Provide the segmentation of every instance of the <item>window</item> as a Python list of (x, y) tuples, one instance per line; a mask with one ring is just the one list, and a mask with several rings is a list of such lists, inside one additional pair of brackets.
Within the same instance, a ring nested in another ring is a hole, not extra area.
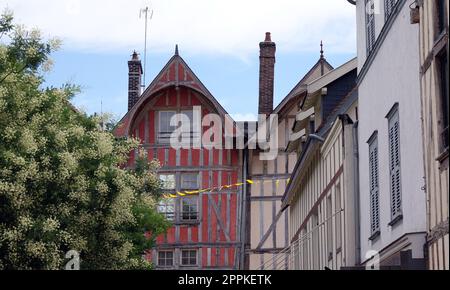
[(390, 225), (395, 224), (398, 220), (402, 218), (401, 174), (401, 170), (400, 167), (401, 163), (400, 156), (400, 128), (398, 106), (396, 104), (388, 115), (389, 144), (389, 154), (390, 176), (391, 205), (391, 209), (392, 221)]
[(181, 219), (184, 221), (197, 221), (198, 219), (198, 201), (196, 196), (192, 197), (187, 197), (183, 198), (181, 202), (182, 204), (182, 210)]
[(173, 260), (174, 256), (173, 251), (159, 251), (158, 254), (158, 267), (172, 267), (173, 265)]
[(174, 220), (175, 214), (175, 204), (174, 199), (162, 199), (158, 205), (158, 212), (166, 217), (167, 220), (172, 221)]
[(175, 175), (173, 174), (161, 174), (160, 173), (159, 178), (162, 183), (162, 189), (167, 190), (175, 190), (176, 185), (175, 180)]
[(181, 114), (188, 118), (189, 120), (189, 122), (190, 126), (189, 124), (190, 132), (194, 131), (193, 130), (193, 111), (189, 110), (185, 110), (187, 111), (181, 111)]
[(199, 189), (199, 174), (197, 173), (183, 173), (181, 176), (181, 189), (186, 190), (194, 190)]
[(439, 76), (440, 78), (439, 82), (440, 88), (440, 96), (441, 124), (440, 126), (441, 130), (440, 134), (441, 142), (440, 141), (441, 152), (448, 150), (449, 146), (449, 119), (448, 115), (449, 109), (449, 78), (448, 57), (445, 49), (438, 57)]
[[(170, 199), (162, 199), (158, 205), (158, 212), (165, 216), (167, 220), (172, 221), (175, 219), (175, 201), (176, 200), (168, 198)], [(174, 191), (176, 187), (175, 176), (174, 174), (161, 174), (160, 173), (159, 178), (162, 184), (162, 189), (166, 191)]]
[(181, 255), (181, 265), (184, 266), (197, 266), (197, 250), (182, 250)]
[(379, 171), (378, 148), (378, 136), (376, 131), (369, 141), (369, 165), (370, 199), (370, 213), (371, 231), (372, 237), (380, 233), (380, 218), (379, 195)]
[(387, 21), (391, 15), (394, 10), (395, 6), (396, 5), (398, 1), (396, 0), (386, 0), (384, 1), (385, 9), (385, 20)]
[[(181, 129), (181, 137), (180, 141), (184, 144), (192, 144), (193, 136), (194, 136), (193, 117), (193, 111), (189, 110), (190, 111), (182, 111), (180, 112), (179, 121), (183, 121)], [(186, 123), (187, 120), (184, 119), (188, 119), (189, 123)], [(196, 134), (196, 136), (198, 135), (199, 136), (201, 134)]]
[(366, 0), (366, 29), (367, 49), (367, 54), (369, 55), (372, 51), (374, 47), (375, 41), (375, 4), (374, 0)]
[(160, 143), (170, 143), (170, 139), (173, 132), (175, 131), (176, 127), (170, 125), (171, 119), (176, 115), (176, 111), (163, 111), (159, 112), (159, 124), (158, 139)]

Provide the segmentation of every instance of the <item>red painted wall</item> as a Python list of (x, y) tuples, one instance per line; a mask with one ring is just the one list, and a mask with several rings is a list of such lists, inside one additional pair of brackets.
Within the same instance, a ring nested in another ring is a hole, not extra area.
[[(163, 91), (160, 91), (139, 109), (133, 119), (135, 121), (131, 125), (131, 132), (135, 132), (142, 140), (142, 143), (148, 151), (149, 159), (155, 158), (159, 160), (162, 166), (161, 172), (174, 174), (183, 172), (187, 169), (198, 171), (201, 176), (202, 184), (200, 189), (228, 185), (230, 180), (233, 184), (239, 182), (240, 168), (239, 152), (235, 150), (213, 150), (211, 155), (207, 149), (199, 149), (180, 150), (179, 154), (180, 158), (177, 163), (177, 151), (168, 145), (157, 144), (157, 118), (159, 110), (171, 110), (188, 109), (201, 104), (203, 116), (214, 111), (207, 102), (198, 92), (182, 86), (177, 90), (171, 87)], [(164, 235), (158, 237), (156, 251), (162, 247), (176, 250), (197, 246), (200, 254), (198, 258), (200, 269), (216, 268), (235, 268), (239, 246), (237, 233), (238, 219), (238, 207), (240, 188), (233, 187), (220, 192), (205, 193), (200, 196), (198, 206), (201, 211), (201, 218), (197, 224), (183, 224), (175, 225)], [(226, 237), (213, 208), (209, 203), (208, 195), (210, 195), (219, 208), (219, 217), (225, 226), (231, 240), (227, 241)], [(164, 77), (164, 80), (170, 81), (177, 76), (172, 66)], [(184, 73), (184, 67), (180, 66), (178, 70), (178, 79), (193, 79)], [(135, 154), (131, 153), (129, 165), (133, 164)], [(151, 260), (152, 254), (146, 255)], [(209, 129), (205, 126), (202, 130)], [(218, 250), (219, 255), (215, 256)]]

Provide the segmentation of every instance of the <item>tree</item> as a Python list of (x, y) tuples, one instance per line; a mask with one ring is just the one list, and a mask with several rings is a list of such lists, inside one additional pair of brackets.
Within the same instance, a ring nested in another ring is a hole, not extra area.
[(70, 99), (79, 91), (75, 85), (65, 85), (60, 88), (43, 88), (43, 70), (48, 67), (50, 53), (58, 47), (59, 41), (43, 41), (38, 31), (28, 31), (12, 24), (14, 19), (10, 13), (4, 13), (0, 19), (0, 269), (64, 269), (67, 262), (65, 255), (70, 249), (80, 253), (81, 269), (149, 269), (151, 265), (142, 258), (146, 250), (152, 247), (155, 237), (166, 230), (168, 226), (164, 218), (156, 212), (155, 205), (160, 196), (160, 185), (155, 172), (158, 164), (148, 161), (144, 154), (140, 154), (136, 170), (128, 170), (118, 165), (126, 163), (131, 151), (138, 149), (137, 140), (116, 140), (111, 133), (100, 130), (98, 118), (79, 113), (70, 103)]

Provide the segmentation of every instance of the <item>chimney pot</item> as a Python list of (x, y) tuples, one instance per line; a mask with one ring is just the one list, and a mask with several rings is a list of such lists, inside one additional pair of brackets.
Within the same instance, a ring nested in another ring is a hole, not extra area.
[(260, 63), (259, 86), (259, 108), (258, 113), (261, 114), (270, 115), (273, 111), (274, 87), (274, 77), (275, 61), (276, 45), (271, 39), (271, 33), (267, 31), (265, 41), (260, 43)]
[(143, 70), (141, 61), (137, 52), (133, 51), (132, 59), (128, 63), (129, 74), (128, 77), (129, 80), (128, 85), (128, 110), (131, 110), (133, 106), (137, 103), (141, 95), (142, 79)]
[(132, 60), (139, 60), (139, 56), (137, 52), (135, 51), (134, 51), (132, 56)]

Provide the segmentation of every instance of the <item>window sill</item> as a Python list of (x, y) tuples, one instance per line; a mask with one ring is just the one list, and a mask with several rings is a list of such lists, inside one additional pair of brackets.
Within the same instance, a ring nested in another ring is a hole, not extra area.
[(197, 220), (193, 221), (179, 221), (172, 223), (175, 225), (191, 225), (191, 226), (195, 225), (199, 225), (200, 224), (200, 220)]
[(173, 270), (174, 268), (174, 266), (156, 266), (155, 269), (158, 270), (165, 270), (163, 271), (168, 270)]
[(370, 241), (374, 242), (381, 236), (381, 232), (379, 230), (377, 231), (370, 236), (369, 239)]
[(388, 225), (392, 227), (393, 227), (403, 220), (403, 215), (398, 215), (400, 216), (395, 217)]
[(180, 265), (180, 268), (183, 269), (189, 269), (187, 270), (191, 269), (195, 269), (199, 267), (198, 265)]

